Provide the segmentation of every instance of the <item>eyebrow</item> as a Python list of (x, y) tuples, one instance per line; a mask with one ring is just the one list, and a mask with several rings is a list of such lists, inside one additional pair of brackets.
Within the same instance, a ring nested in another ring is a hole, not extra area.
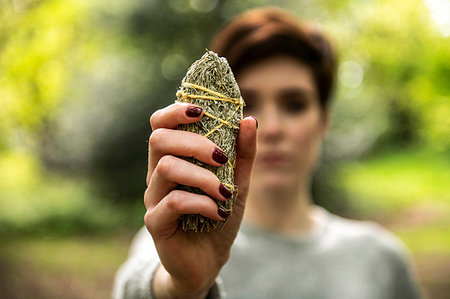
[(279, 97), (300, 96), (305, 98), (309, 97), (313, 97), (317, 94), (314, 91), (299, 87), (291, 87), (293, 88), (289, 88), (281, 89), (278, 93), (278, 97)]
[[(277, 91), (276, 98), (284, 98), (292, 96), (298, 96), (304, 98), (313, 98), (318, 95), (314, 92), (316, 91), (307, 89), (300, 87), (287, 87)], [(258, 97), (259, 93), (258, 89), (249, 88), (251, 89), (241, 88), (241, 93), (244, 98), (244, 101), (247, 97), (250, 101), (251, 100)]]

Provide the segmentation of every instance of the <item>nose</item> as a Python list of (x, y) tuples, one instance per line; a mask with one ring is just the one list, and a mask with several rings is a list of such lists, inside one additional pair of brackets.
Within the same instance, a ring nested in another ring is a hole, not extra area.
[(261, 141), (276, 142), (282, 138), (282, 119), (280, 113), (275, 105), (266, 105), (262, 110), (258, 118), (259, 123), (258, 134)]

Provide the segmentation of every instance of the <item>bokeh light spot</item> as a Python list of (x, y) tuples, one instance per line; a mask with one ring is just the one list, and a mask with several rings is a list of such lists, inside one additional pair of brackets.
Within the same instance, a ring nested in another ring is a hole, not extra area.
[(208, 12), (212, 11), (217, 5), (218, 4), (218, 0), (190, 0), (191, 7), (196, 11), (205, 13)]
[(183, 71), (185, 71), (187, 63), (187, 61), (185, 57), (179, 54), (171, 54), (167, 56), (166, 56), (162, 62), (161, 68), (163, 76), (167, 79), (171, 80), (180, 79), (183, 74)]
[(352, 61), (344, 61), (339, 67), (338, 74), (339, 72), (339, 79), (342, 84), (347, 87), (352, 88), (356, 88), (361, 85), (362, 81), (363, 81), (364, 73), (363, 69), (359, 63)]

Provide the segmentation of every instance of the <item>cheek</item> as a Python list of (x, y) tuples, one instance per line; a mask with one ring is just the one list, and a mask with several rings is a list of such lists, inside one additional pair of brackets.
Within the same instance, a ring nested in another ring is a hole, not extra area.
[(311, 113), (295, 122), (291, 122), (290, 131), (291, 139), (296, 145), (300, 150), (304, 150), (313, 149), (321, 142), (322, 138), (322, 125), (320, 121), (320, 117), (313, 113)]
[(307, 116), (296, 122), (296, 127), (292, 126), (290, 129), (290, 139), (292, 142), (291, 146), (293, 147), (296, 153), (296, 166), (299, 170), (300, 168), (307, 173), (310, 173), (315, 166), (320, 155), (323, 136), (323, 127), (320, 116), (312, 114)]

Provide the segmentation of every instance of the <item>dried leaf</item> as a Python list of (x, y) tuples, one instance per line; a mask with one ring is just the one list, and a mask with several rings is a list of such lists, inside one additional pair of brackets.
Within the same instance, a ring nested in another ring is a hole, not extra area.
[[(234, 170), (236, 158), (235, 145), (239, 124), (243, 117), (243, 108), (245, 104), (241, 96), (239, 88), (226, 59), (211, 51), (207, 51), (202, 57), (191, 65), (182, 81), (181, 86), (177, 93), (177, 102), (188, 102), (203, 107), (204, 115), (200, 121), (192, 124), (179, 125), (179, 129), (197, 133), (207, 137), (220, 147), (229, 158), (227, 163), (219, 167), (215, 167), (201, 162), (191, 157), (184, 157), (183, 159), (212, 171), (234, 195), (226, 202), (216, 201), (217, 205), (231, 215), (233, 205), (237, 196), (237, 188), (234, 184)], [(184, 230), (192, 230), (198, 232), (218, 230), (222, 229), (226, 221), (221, 222), (210, 219), (200, 215), (183, 215), (180, 219), (181, 225)], [(201, 189), (179, 185), (179, 189), (199, 194), (205, 194)]]

